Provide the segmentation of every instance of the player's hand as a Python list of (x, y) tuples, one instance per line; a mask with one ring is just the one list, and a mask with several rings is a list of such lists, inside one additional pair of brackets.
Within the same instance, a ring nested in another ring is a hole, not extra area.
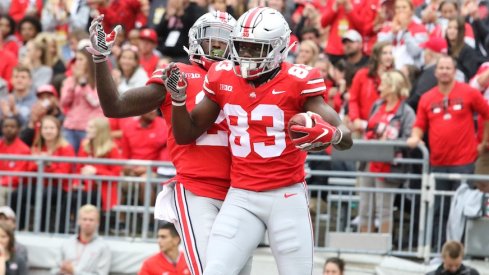
[(103, 29), (102, 22), (104, 15), (100, 15), (92, 21), (89, 29), (90, 36), (91, 46), (86, 48), (88, 52), (92, 54), (94, 63), (99, 63), (107, 60), (107, 56), (111, 55), (111, 51), (117, 35), (122, 29), (121, 25), (117, 25), (110, 34), (106, 34)]
[(172, 100), (173, 105), (179, 106), (183, 106), (186, 99), (186, 95), (187, 81), (184, 75), (180, 71), (176, 64), (172, 62), (167, 67), (163, 69), (162, 74), (162, 79), (164, 83), (166, 90), (170, 93)]
[(291, 130), (296, 132), (300, 132), (305, 134), (305, 136), (298, 138), (292, 140), (298, 149), (309, 151), (314, 151), (323, 149), (331, 144), (337, 144), (341, 142), (342, 136), (342, 132), (337, 128), (324, 121), (321, 116), (315, 113), (311, 112), (306, 112), (311, 118), (313, 120), (314, 126), (309, 128), (299, 125), (295, 125), (291, 126)]

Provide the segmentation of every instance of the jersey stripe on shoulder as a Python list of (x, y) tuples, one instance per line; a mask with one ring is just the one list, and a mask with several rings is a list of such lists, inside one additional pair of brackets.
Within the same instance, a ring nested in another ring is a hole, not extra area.
[(324, 83), (324, 79), (320, 78), (316, 79), (313, 79), (308, 81), (306, 84), (313, 84)]
[(311, 88), (313, 89), (308, 89), (301, 91), (301, 94), (306, 94), (318, 92), (327, 90), (325, 86), (319, 86), (321, 87)]

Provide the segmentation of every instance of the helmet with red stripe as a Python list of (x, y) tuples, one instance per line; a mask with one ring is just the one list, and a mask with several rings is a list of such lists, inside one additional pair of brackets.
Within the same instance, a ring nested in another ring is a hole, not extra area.
[(240, 76), (247, 79), (252, 79), (271, 71), (280, 66), (281, 62), (287, 57), (290, 37), (290, 29), (285, 19), (281, 13), (269, 7), (258, 7), (249, 10), (238, 19), (236, 24), (230, 37), (231, 46), (231, 60), (237, 64), (235, 68), (235, 73)]
[(198, 18), (189, 31), (189, 47), (188, 52), (190, 61), (201, 65), (208, 70), (214, 62), (229, 58), (229, 36), (237, 21), (228, 12), (213, 11), (205, 14)]

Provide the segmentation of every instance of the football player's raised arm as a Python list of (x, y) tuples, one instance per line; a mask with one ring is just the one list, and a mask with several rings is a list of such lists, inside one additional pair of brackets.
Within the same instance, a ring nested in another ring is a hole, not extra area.
[(146, 86), (130, 89), (123, 94), (119, 93), (118, 89), (111, 75), (107, 62), (96, 63), (95, 70), (97, 92), (99, 97), (100, 103), (106, 117), (127, 117), (141, 115), (159, 108), (165, 99), (166, 93), (164, 85), (154, 84), (150, 84)]
[(220, 109), (217, 103), (204, 96), (203, 100), (197, 104), (190, 114), (188, 112), (185, 105), (180, 106), (172, 105), (172, 120), (173, 134), (177, 143), (180, 144), (187, 144), (191, 143), (201, 135), (214, 124), (220, 112)]
[(118, 92), (118, 88), (113, 79), (107, 61), (118, 33), (122, 28), (120, 25), (116, 26), (111, 33), (107, 34), (103, 31), (102, 23), (104, 16), (100, 15), (92, 21), (89, 29), (91, 45), (85, 49), (92, 55), (95, 66), (95, 74), (97, 90), (101, 106), (106, 117), (126, 117), (144, 114), (156, 109), (161, 105), (165, 98), (165, 90), (163, 85), (151, 84), (147, 86), (129, 90), (122, 95)]
[(310, 111), (319, 114), (323, 120), (336, 127), (341, 131), (342, 135), (341, 141), (337, 144), (332, 145), (337, 149), (342, 150), (350, 149), (353, 143), (350, 130), (342, 122), (338, 114), (328, 105), (324, 101), (321, 95), (309, 97), (305, 102), (304, 107), (305, 111)]

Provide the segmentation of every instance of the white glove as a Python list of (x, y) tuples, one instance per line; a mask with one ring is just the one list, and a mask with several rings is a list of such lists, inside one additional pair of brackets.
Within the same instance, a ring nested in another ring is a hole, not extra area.
[(184, 74), (182, 74), (176, 64), (172, 62), (167, 67), (163, 69), (162, 74), (162, 79), (164, 83), (166, 90), (170, 93), (172, 100), (172, 104), (176, 106), (182, 106), (185, 104), (186, 96), (187, 81)]
[(90, 36), (91, 46), (86, 48), (88, 52), (92, 54), (93, 60), (96, 64), (107, 60), (107, 57), (111, 54), (111, 50), (114, 43), (117, 35), (122, 29), (121, 25), (117, 25), (110, 34), (106, 34), (103, 29), (102, 22), (104, 15), (100, 15), (92, 21), (89, 29)]

